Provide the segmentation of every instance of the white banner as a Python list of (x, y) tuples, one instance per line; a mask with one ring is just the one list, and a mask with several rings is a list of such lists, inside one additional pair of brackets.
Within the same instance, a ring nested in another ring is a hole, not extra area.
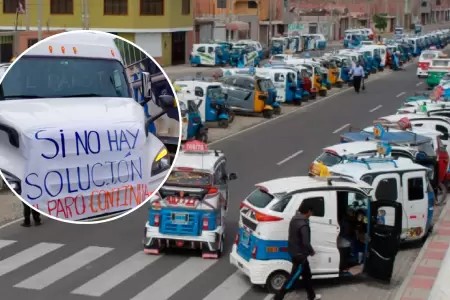
[(142, 203), (150, 193), (147, 189), (150, 175), (145, 166), (149, 165), (146, 148), (146, 138), (143, 124), (134, 122), (118, 122), (120, 123), (63, 125), (57, 127), (28, 129), (25, 133), (24, 149), (27, 160), (22, 188), (22, 197), (30, 204), (42, 211), (58, 218), (70, 220), (78, 220), (99, 215), (130, 209)]

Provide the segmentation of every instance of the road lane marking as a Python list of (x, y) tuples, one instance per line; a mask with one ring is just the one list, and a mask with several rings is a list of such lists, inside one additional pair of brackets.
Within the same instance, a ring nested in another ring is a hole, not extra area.
[[(217, 140), (208, 143), (208, 147), (209, 146), (222, 142), (226, 140), (242, 134), (274, 121), (304, 110), (316, 105), (334, 97), (338, 96), (346, 92), (354, 89), (353, 87), (349, 87), (341, 90), (332, 95), (322, 98), (315, 100), (312, 102), (302, 106), (299, 108), (281, 115), (275, 117), (249, 127), (229, 135), (223, 137)], [(387, 74), (376, 78), (367, 80), (367, 83), (373, 82), (383, 78), (385, 78), (395, 73), (393, 71), (389, 71)]]
[(54, 251), (63, 246), (63, 244), (49, 243), (40, 243), (33, 246), (16, 254), (5, 259), (0, 261), (0, 276), (4, 275), (17, 269), (53, 251)]
[[(202, 258), (192, 257), (164, 276), (144, 290), (130, 300), (146, 300), (151, 299), (166, 300), (168, 299), (185, 286), (216, 263), (218, 262), (218, 260), (200, 259)], [(236, 299), (232, 297), (229, 298), (225, 295), (226, 299)]]
[(415, 85), (417, 86), (419, 86), (424, 83), (422, 82), (420, 82)]
[(241, 299), (252, 287), (247, 278), (244, 277), (240, 270), (238, 270), (226, 279), (223, 283), (213, 290), (210, 294), (206, 296), (203, 300), (220, 300)]
[(383, 105), (378, 105), (378, 106), (368, 111), (371, 113), (381, 108), (382, 106)]
[(269, 294), (262, 300), (272, 300), (275, 294)]
[(12, 225), (17, 223), (23, 220), (24, 218), (22, 217), (20, 218), (19, 218), (4, 224), (0, 226), (0, 230), (1, 230)]
[(346, 124), (340, 127), (334, 131), (333, 130), (333, 134), (335, 134), (341, 131), (349, 126), (350, 126), (350, 124)]
[(154, 256), (156, 255), (147, 255), (142, 251), (139, 252), (116, 265), (108, 270), (71, 292), (73, 294), (84, 295), (82, 296), (100, 297), (132, 276), (156, 261), (164, 255)]
[(8, 246), (16, 242), (17, 241), (9, 240), (0, 240), (0, 249)]
[(405, 92), (403, 92), (399, 94), (396, 96), (398, 98), (407, 93)]
[(13, 287), (37, 290), (41, 290), (85, 266), (113, 250), (113, 248), (90, 246), (69, 257), (32, 276), (17, 284)]
[(284, 159), (277, 163), (278, 166), (283, 164), (293, 158), (303, 153), (303, 150), (299, 150), (301, 151), (298, 151)]

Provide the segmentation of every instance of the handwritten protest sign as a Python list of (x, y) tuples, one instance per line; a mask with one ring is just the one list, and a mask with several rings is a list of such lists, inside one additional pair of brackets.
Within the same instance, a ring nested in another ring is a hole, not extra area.
[(58, 218), (70, 220), (78, 220), (98, 215), (130, 209), (142, 203), (150, 194), (146, 184), (149, 180), (149, 175), (144, 166), (150, 165), (149, 159), (145, 150), (146, 139), (144, 129), (144, 125), (138, 122), (120, 122), (111, 124), (81, 124), (77, 126), (64, 124), (58, 127), (29, 129), (25, 133), (24, 149), (27, 160), (22, 188), (22, 197), (30, 204), (42, 211)]

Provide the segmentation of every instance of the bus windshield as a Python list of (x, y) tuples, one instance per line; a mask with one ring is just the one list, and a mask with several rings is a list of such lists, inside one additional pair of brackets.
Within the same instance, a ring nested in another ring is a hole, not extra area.
[(59, 98), (82, 97), (113, 97), (132, 98), (131, 91), (123, 65), (117, 60), (108, 59), (86, 58), (64, 57), (23, 56), (13, 65), (1, 84), (3, 91), (3, 100), (14, 100), (34, 98)]

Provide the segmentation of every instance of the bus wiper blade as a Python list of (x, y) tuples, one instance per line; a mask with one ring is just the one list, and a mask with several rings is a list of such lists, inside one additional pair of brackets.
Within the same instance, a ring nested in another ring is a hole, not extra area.
[(58, 98), (69, 98), (86, 97), (103, 97), (103, 95), (91, 93), (88, 93), (84, 94), (79, 94), (69, 95), (61, 96)]

